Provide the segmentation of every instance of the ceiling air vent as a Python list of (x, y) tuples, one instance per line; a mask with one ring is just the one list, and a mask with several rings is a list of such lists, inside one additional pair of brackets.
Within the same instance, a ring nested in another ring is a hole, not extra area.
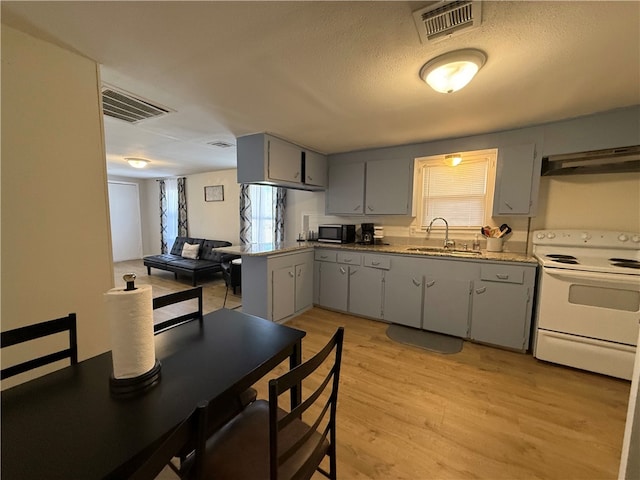
[(414, 21), (419, 32), (422, 43), (426, 43), (444, 39), (456, 34), (465, 32), (480, 25), (481, 21), (481, 6), (482, 2), (479, 0), (458, 0), (454, 1), (439, 1), (419, 10), (413, 12)]
[(151, 102), (114, 88), (109, 86), (103, 86), (102, 90), (103, 112), (105, 115), (119, 119), (131, 123), (136, 123), (140, 121), (164, 115), (173, 111), (165, 107), (154, 104)]
[(229, 148), (234, 146), (234, 144), (228, 142), (222, 141), (214, 141), (210, 142), (207, 142), (207, 146), (208, 145), (221, 148)]

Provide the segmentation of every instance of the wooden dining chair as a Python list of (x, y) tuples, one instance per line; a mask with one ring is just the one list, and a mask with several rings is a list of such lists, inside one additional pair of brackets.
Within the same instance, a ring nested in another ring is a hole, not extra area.
[[(204, 478), (222, 480), (257, 480), (310, 479), (316, 470), (332, 480), (337, 479), (336, 466), (336, 409), (344, 330), (341, 326), (324, 348), (309, 360), (279, 377), (269, 381), (269, 401), (261, 400), (254, 402), (215, 433), (206, 443), (206, 452), (200, 456)], [(318, 385), (299, 405), (290, 411), (279, 408), (279, 396), (300, 384), (309, 387)], [(184, 465), (183, 478), (196, 478), (197, 469), (191, 472), (188, 460)], [(329, 456), (329, 470), (320, 468), (325, 456)]]
[(202, 480), (202, 462), (206, 439), (206, 428), (208, 408), (206, 402), (197, 406), (193, 412), (172, 431), (169, 435), (151, 454), (145, 461), (128, 479), (133, 480), (154, 480), (167, 465), (171, 466), (172, 459), (181, 455), (184, 450), (194, 448), (193, 459), (192, 480)]
[(7, 347), (48, 336), (67, 331), (69, 336), (69, 347), (55, 352), (37, 357), (9, 367), (3, 368), (0, 372), (0, 376), (2, 380), (57, 361), (69, 358), (71, 364), (78, 363), (76, 314), (71, 312), (68, 316), (22, 327), (6, 331), (0, 333), (0, 338), (1, 348)]
[(154, 334), (157, 334), (179, 325), (196, 319), (202, 322), (203, 316), (203, 304), (202, 287), (197, 287), (191, 289), (173, 293), (158, 297), (153, 299), (153, 310), (194, 299), (197, 299), (197, 309), (185, 314), (174, 317), (155, 324), (154, 327)]

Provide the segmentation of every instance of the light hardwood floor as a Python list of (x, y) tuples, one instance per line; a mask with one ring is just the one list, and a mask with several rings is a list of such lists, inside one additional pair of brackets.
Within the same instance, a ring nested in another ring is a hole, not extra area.
[[(290, 321), (287, 325), (307, 331), (303, 344), (303, 359), (317, 352), (339, 325), (345, 326), (345, 342), (339, 396), (337, 438), (338, 476), (341, 480), (361, 479), (506, 479), (613, 479), (617, 477), (630, 383), (620, 380), (537, 361), (531, 356), (466, 342), (459, 354), (443, 355), (395, 343), (385, 335), (387, 324), (315, 308)], [(174, 283), (171, 273), (161, 279), (146, 279), (168, 291), (190, 287), (188, 282)], [(215, 279), (210, 286), (208, 305), (221, 307), (224, 290)], [(288, 366), (283, 364), (256, 385), (260, 397), (267, 398), (267, 379), (283, 373)], [(167, 470), (159, 478), (176, 478)], [(242, 299), (233, 296), (237, 306)]]

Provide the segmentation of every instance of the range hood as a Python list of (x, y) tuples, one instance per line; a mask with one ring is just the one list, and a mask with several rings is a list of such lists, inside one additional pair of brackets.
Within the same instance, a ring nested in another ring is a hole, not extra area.
[(559, 175), (584, 174), (631, 172), (640, 172), (640, 145), (584, 152), (571, 154), (551, 155), (542, 159), (542, 176)]

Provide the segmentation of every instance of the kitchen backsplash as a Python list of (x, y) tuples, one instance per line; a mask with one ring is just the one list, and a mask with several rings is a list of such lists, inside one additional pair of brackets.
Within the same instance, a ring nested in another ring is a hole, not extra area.
[[(391, 216), (387, 217), (371, 217), (367, 216), (349, 217), (330, 216), (313, 213), (303, 213), (298, 227), (295, 233), (296, 239), (301, 233), (306, 239), (310, 231), (316, 233), (320, 224), (355, 224), (358, 231), (361, 223), (367, 222), (384, 227), (384, 242), (395, 245), (405, 245), (434, 246), (442, 244), (444, 237), (444, 228), (434, 225), (434, 229), (430, 235), (414, 226), (415, 219), (410, 217)], [(527, 253), (529, 219), (522, 217), (496, 217), (490, 226), (497, 227), (505, 223), (511, 227), (512, 231), (505, 239), (504, 246), (504, 251), (519, 253)], [(477, 232), (482, 249), (486, 248), (486, 239), (478, 232), (467, 230), (457, 230), (452, 228), (449, 232), (449, 238), (455, 241), (457, 246), (461, 246), (466, 243), (470, 249)]]

